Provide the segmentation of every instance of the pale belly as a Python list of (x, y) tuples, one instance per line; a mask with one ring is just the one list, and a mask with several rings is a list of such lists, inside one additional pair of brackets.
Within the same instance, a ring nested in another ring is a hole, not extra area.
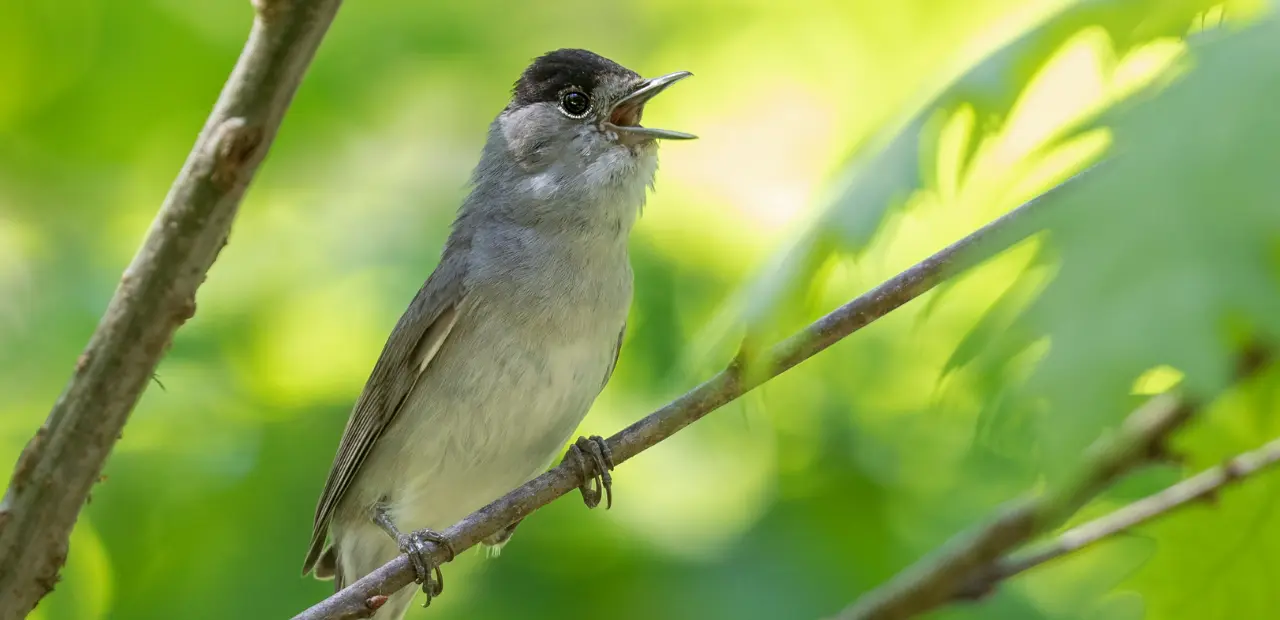
[[(456, 328), (426, 371), (393, 424), (387, 429), (361, 475), (381, 478), (374, 486), (379, 487), (393, 518), (402, 531), (424, 528), (443, 529), (542, 472), (562, 455), (563, 449), (601, 389), (617, 343), (620, 320), (616, 326), (588, 325), (556, 335), (544, 333), (537, 342), (518, 342), (507, 336), (508, 330)], [(361, 504), (381, 500), (367, 493)]]

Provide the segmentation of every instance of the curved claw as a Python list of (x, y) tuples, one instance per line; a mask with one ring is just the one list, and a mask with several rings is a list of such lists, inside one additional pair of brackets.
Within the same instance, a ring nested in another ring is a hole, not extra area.
[(407, 555), (415, 571), (415, 581), (421, 585), (426, 598), (423, 607), (429, 606), (434, 597), (442, 593), (444, 585), (440, 566), (432, 562), (427, 553), (429, 549), (426, 543), (431, 542), (443, 546), (449, 553), (450, 562), (457, 554), (449, 540), (440, 533), (427, 529), (422, 529), (396, 538), (401, 552)]
[[(612, 480), (610, 471), (614, 466), (611, 452), (604, 438), (597, 436), (581, 437), (571, 446), (566, 456), (566, 460), (572, 458), (586, 479), (580, 489), (585, 504), (590, 508), (598, 506), (603, 495), (606, 501), (606, 509), (611, 508), (612, 502)], [(586, 460), (590, 458), (596, 474), (592, 476)]]

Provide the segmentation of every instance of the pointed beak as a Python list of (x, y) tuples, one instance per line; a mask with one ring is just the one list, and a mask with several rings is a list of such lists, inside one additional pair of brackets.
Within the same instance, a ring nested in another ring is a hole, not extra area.
[(636, 139), (671, 139), (682, 140), (697, 139), (695, 135), (671, 130), (643, 127), (639, 124), (643, 113), (644, 105), (650, 100), (673, 84), (693, 74), (687, 71), (679, 71), (640, 82), (636, 89), (614, 104), (608, 120), (604, 124), (606, 128), (616, 131), (619, 135)]

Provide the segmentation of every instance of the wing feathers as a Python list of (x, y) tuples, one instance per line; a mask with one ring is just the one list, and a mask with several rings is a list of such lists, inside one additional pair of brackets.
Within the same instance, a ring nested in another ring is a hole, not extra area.
[(311, 543), (303, 569), (304, 574), (311, 572), (323, 552), (329, 524), (338, 505), (382, 433), (396, 416), (421, 374), (425, 372), (459, 318), (463, 299), (461, 270), (446, 260), (421, 289), (393, 331), (349, 419), (323, 493), (316, 510)]

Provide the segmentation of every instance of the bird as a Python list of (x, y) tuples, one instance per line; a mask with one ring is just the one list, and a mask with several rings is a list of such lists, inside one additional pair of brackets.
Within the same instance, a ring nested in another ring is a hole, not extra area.
[[(510, 100), (489, 125), (487, 139), (436, 265), (391, 332), (348, 419), (317, 506), (303, 573), (334, 580), (337, 591), (405, 552), (428, 602), (444, 588), (439, 566), (430, 563), (428, 542), (453, 548), (440, 531), (548, 469), (560, 454), (594, 476), (580, 488), (585, 504), (593, 509), (604, 496), (612, 504), (611, 455), (599, 435), (569, 440), (612, 375), (621, 349), (634, 287), (627, 242), (656, 178), (658, 141), (695, 139), (695, 135), (640, 125), (646, 104), (673, 84), (692, 75), (686, 70), (648, 78), (591, 51), (565, 48), (542, 54), (524, 69), (512, 88)], [(402, 619), (416, 591), (408, 587), (390, 596), (374, 615), (375, 620)], [(510, 541), (518, 521), (482, 542), (493, 551)]]

